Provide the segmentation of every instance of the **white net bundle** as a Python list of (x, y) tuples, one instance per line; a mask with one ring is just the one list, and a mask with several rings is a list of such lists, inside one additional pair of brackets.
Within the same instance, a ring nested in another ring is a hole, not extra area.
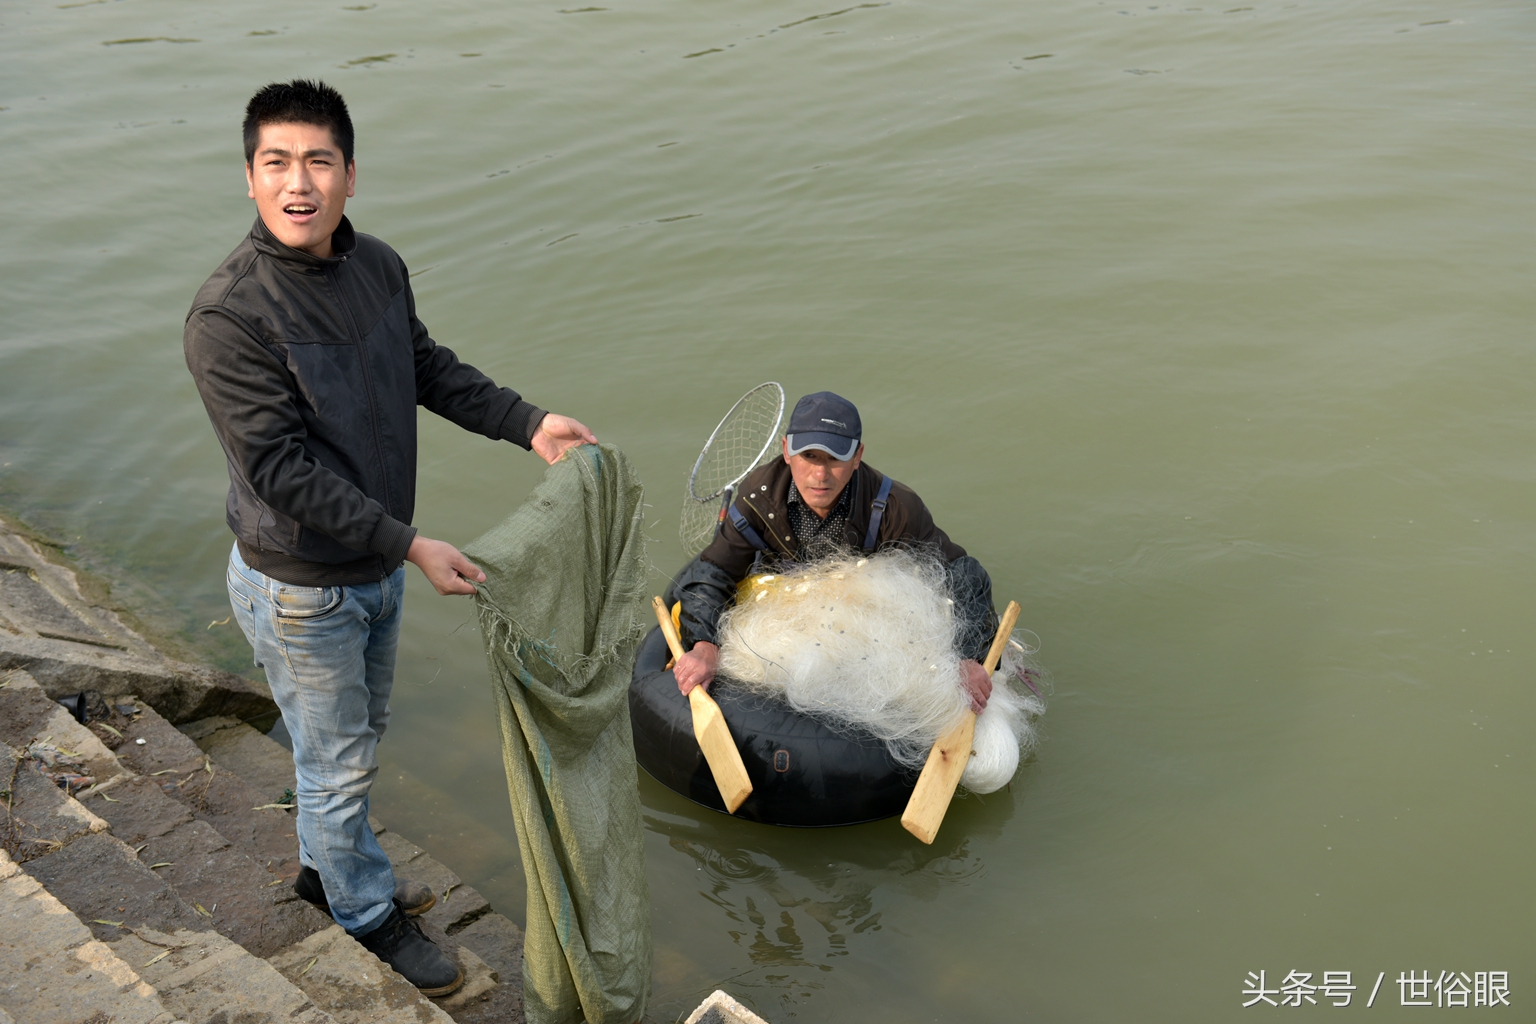
[(768, 382), (750, 390), (729, 410), (705, 444), (690, 475), (680, 518), (680, 536), (686, 556), (693, 557), (709, 543), (719, 521), (726, 488), (735, 486), (751, 470), (774, 455), (785, 404), (784, 391), (778, 383)]
[[(781, 575), (763, 578), (721, 617), (719, 671), (756, 692), (780, 696), (798, 711), (835, 727), (868, 732), (883, 740), (899, 762), (921, 766), (934, 740), (954, 726), (970, 702), (960, 683), (960, 657), (955, 648), (957, 624), (946, 588), (944, 567), (935, 559), (899, 549), (868, 556), (826, 559)], [(974, 752), (961, 784), (974, 793), (989, 793), (1005, 786), (1037, 739), (1032, 721), (1046, 710), (1041, 696), (1025, 691), (1028, 647), (1013, 641), (994, 676), (992, 697), (976, 724)]]

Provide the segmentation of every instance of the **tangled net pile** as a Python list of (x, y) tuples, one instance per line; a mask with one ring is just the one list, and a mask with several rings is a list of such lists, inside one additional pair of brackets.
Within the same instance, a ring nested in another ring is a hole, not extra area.
[[(828, 559), (776, 576), (759, 578), (721, 618), (719, 671), (753, 691), (783, 697), (794, 709), (837, 728), (869, 732), (883, 740), (899, 763), (920, 767), (935, 739), (956, 725), (970, 701), (960, 684), (960, 656), (955, 647), (957, 626), (942, 564), (932, 557), (899, 549), (870, 556)], [(986, 709), (977, 721), (972, 756), (961, 784), (975, 793), (990, 793), (1005, 786), (1037, 739), (1032, 723), (1046, 708), (1041, 696), (1025, 691), (1028, 648), (1012, 639), (993, 678), (993, 692)]]

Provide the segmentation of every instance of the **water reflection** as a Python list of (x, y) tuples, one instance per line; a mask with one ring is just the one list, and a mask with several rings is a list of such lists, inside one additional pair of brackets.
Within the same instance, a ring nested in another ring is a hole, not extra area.
[[(711, 987), (722, 983), (722, 968), (733, 992), (752, 992), (760, 1009), (790, 1010), (822, 989), (837, 966), (888, 955), (885, 917), (894, 907), (936, 901), (948, 886), (979, 884), (988, 874), (984, 854), (1013, 813), (1013, 795), (1008, 789), (984, 798), (961, 798), (950, 813), (960, 820), (926, 847), (903, 831), (896, 819), (838, 829), (789, 829), (738, 821), (696, 807), (646, 778), (641, 785), (646, 826), (678, 860), (661, 866), (653, 845), (650, 877), (676, 879), (678, 888), (653, 890), (658, 944), (675, 957), (704, 934), (728, 938), (715, 949), (690, 949), (681, 955), (689, 963), (658, 972), (658, 1002), (685, 1001), (689, 976), (712, 978)], [(685, 901), (695, 905), (678, 913), (691, 922), (688, 935), (672, 935), (664, 907)]]

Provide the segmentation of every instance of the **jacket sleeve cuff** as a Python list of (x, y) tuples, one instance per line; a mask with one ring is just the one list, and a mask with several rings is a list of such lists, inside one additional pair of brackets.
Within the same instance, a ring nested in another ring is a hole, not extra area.
[(682, 639), (687, 647), (691, 649), (693, 645), (702, 642), (706, 642), (719, 646), (719, 638), (716, 630), (703, 621), (685, 612), (680, 615), (682, 622)]
[(531, 450), (531, 440), (543, 419), (547, 415), (547, 411), (519, 398), (508, 411), (502, 422), (499, 435), (503, 439), (518, 445), (527, 450)]
[(369, 542), (369, 549), (383, 556), (388, 564), (397, 566), (403, 563), (410, 547), (417, 534), (416, 528), (407, 525), (387, 515), (382, 514)]

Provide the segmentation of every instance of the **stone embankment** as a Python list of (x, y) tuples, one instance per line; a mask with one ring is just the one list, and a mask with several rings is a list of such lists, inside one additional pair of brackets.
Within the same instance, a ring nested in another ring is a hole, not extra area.
[[(467, 983), (449, 997), (429, 1001), (290, 888), (299, 867), (292, 804), (295, 781), (290, 752), (263, 733), (278, 714), (264, 685), (236, 675), (167, 659), (113, 613), (86, 599), (77, 574), (34, 539), (0, 519), (0, 849), (0, 1024), (228, 1024), (472, 1024), (521, 1021), (522, 931), (444, 865), (403, 837), (371, 822), (398, 874), (428, 883), (439, 898), (421, 919), (424, 931), (462, 963)], [(688, 1018), (701, 1024), (760, 1021), (722, 992), (716, 992)]]

